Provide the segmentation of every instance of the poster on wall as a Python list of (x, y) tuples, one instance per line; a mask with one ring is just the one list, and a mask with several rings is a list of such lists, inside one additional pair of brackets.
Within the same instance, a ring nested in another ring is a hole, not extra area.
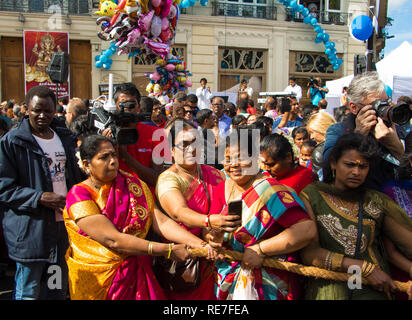
[[(59, 98), (65, 97), (70, 98), (70, 85), (69, 80), (64, 84), (56, 84), (52, 82), (46, 71), (51, 60), (55, 52), (65, 52), (69, 53), (69, 34), (66, 32), (50, 32), (46, 31), (24, 30), (24, 52), (25, 74), (25, 94), (32, 88), (39, 85), (46, 86), (53, 90)], [(68, 78), (70, 79), (70, 74)]]

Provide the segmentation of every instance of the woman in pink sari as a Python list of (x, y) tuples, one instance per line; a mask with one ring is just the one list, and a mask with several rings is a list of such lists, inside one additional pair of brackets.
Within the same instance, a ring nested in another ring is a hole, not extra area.
[[(184, 228), (198, 237), (202, 236), (203, 232), (210, 228), (231, 232), (240, 224), (240, 216), (232, 216), (208, 215), (212, 200), (212, 188), (225, 179), (224, 174), (211, 166), (199, 164), (200, 149), (203, 144), (199, 142), (200, 134), (192, 124), (184, 120), (179, 119), (170, 125), (168, 131), (170, 145), (174, 164), (159, 176), (155, 192), (161, 206), (164, 211)], [(201, 258), (200, 267), (200, 283), (197, 288), (181, 292), (165, 291), (168, 298), (174, 300), (183, 300), (187, 299), (196, 300), (215, 300), (214, 288), (216, 281), (216, 269), (206, 260)]]
[[(186, 243), (195, 248), (203, 246), (203, 241), (180, 227), (157, 209), (150, 191), (144, 182), (130, 174), (118, 170), (118, 158), (113, 142), (109, 139), (101, 136), (93, 135), (84, 139), (80, 148), (80, 154), (83, 167), (89, 178), (73, 187), (66, 198), (66, 207), (63, 213), (70, 244), (66, 257), (69, 270), (69, 285), (71, 298), (76, 300), (97, 299), (117, 300), (166, 299), (164, 294), (152, 271), (152, 256), (162, 256), (179, 261), (189, 258)], [(152, 226), (154, 231), (172, 242), (183, 243), (175, 245), (144, 240)]]

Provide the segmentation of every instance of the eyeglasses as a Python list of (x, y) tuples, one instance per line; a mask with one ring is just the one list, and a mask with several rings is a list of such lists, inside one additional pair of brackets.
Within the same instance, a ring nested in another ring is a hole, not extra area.
[(181, 150), (186, 151), (187, 151), (189, 147), (193, 147), (191, 148), (195, 149), (200, 145), (198, 141), (194, 140), (196, 141), (183, 141), (175, 145), (175, 147)]
[(193, 111), (189, 110), (185, 110), (184, 113), (187, 114), (193, 114)]

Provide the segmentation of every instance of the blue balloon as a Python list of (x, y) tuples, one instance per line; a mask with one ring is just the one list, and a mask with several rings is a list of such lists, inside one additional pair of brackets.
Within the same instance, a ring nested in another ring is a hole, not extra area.
[(360, 15), (360, 16), (354, 18), (351, 24), (351, 32), (354, 37), (359, 40), (364, 41), (368, 40), (372, 35), (373, 33), (373, 24), (372, 19), (368, 16), (364, 15)]
[(340, 65), (339, 64), (333, 64), (333, 70), (337, 71), (338, 69), (339, 71)]
[(299, 4), (297, 10), (298, 12), (302, 13), (305, 7), (301, 4)]
[(332, 52), (330, 48), (328, 48), (325, 50), (325, 54), (329, 56)]
[(96, 55), (98, 56), (95, 56), (95, 60), (96, 62), (99, 61), (101, 56), (100, 55)]
[(311, 22), (312, 16), (308, 15), (310, 16), (306, 16), (303, 20), (303, 21), (305, 24), (309, 24)]
[(103, 67), (105, 70), (109, 70), (111, 68), (111, 64), (109, 64), (105, 63), (104, 65), (103, 63)]
[(323, 33), (323, 30), (321, 26), (320, 25), (316, 25), (318, 26), (315, 26), (314, 31), (317, 33)]
[(208, 0), (200, 0), (200, 4), (203, 6), (207, 6), (208, 2)]
[(323, 42), (322, 38), (316, 37), (315, 39), (315, 43), (322, 43)]
[(337, 62), (339, 65), (343, 64), (343, 61), (340, 57), (339, 59), (338, 57)]
[(325, 33), (323, 35), (323, 42), (325, 42), (325, 43), (329, 41), (330, 39), (330, 38), (329, 34)]
[(312, 26), (316, 26), (318, 22), (319, 21), (315, 18), (312, 18), (310, 22), (310, 23)]
[(387, 85), (385, 85), (385, 91), (388, 97), (392, 97), (392, 94), (393, 92), (391, 87)]
[(292, 9), (293, 10), (297, 11), (298, 8), (298, 4), (296, 0), (292, 0), (294, 1), (291, 1), (290, 6)]
[(302, 12), (303, 17), (307, 17), (308, 16), (310, 12), (308, 8), (304, 8)]
[(102, 63), (106, 63), (109, 59), (110, 58), (106, 55), (102, 55), (100, 59), (100, 60)]
[(101, 68), (103, 66), (103, 62), (99, 61), (98, 60), (95, 64), (96, 69), (97, 68)]

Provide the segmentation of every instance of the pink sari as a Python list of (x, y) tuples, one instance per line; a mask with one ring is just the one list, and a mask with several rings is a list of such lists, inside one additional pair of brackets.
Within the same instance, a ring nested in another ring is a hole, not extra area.
[[(216, 281), (216, 271), (214, 266), (205, 259), (201, 259), (200, 284), (196, 289), (184, 292), (175, 292), (165, 291), (165, 292), (169, 300), (216, 300), (216, 296), (214, 292), (214, 288)], [(202, 183), (194, 178), (186, 194), (184, 195), (189, 208), (201, 214), (207, 215), (209, 210), (209, 206), (206, 192)], [(200, 165), (201, 175), (203, 177), (199, 180), (203, 180), (210, 196), (212, 198), (212, 188), (224, 180), (224, 176), (221, 172), (214, 168), (206, 165)], [(178, 224), (193, 234), (201, 238), (202, 234), (202, 228), (190, 228), (181, 223)], [(213, 199), (210, 197), (210, 201), (212, 204)]]
[(70, 191), (66, 199), (66, 208), (64, 212), (65, 223), (69, 236), (70, 246), (66, 255), (66, 259), (69, 269), (69, 286), (72, 299), (140, 300), (146, 300), (165, 299), (163, 292), (152, 271), (152, 256), (124, 256), (112, 251), (91, 239), (77, 227), (75, 221), (83, 217), (96, 214), (103, 214), (112, 222), (119, 232), (126, 233), (144, 239), (149, 231), (152, 221), (154, 202), (150, 191), (144, 183), (135, 177), (125, 172), (120, 172), (114, 182), (110, 185), (103, 186), (98, 194), (86, 185), (82, 183), (74, 186)]

